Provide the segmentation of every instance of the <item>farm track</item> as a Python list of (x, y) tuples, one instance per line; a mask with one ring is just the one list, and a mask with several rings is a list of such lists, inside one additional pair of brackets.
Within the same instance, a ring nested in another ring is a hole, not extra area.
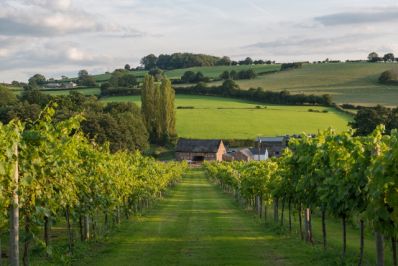
[(146, 215), (123, 226), (111, 239), (102, 250), (87, 260), (81, 261), (81, 265), (113, 265), (117, 266), (126, 265), (297, 265), (290, 262), (288, 254), (282, 254), (275, 248), (284, 241), (281, 237), (265, 231), (263, 224), (258, 223), (252, 216), (235, 206), (231, 198), (206, 180), (201, 169), (191, 170), (191, 174), (165, 199)]

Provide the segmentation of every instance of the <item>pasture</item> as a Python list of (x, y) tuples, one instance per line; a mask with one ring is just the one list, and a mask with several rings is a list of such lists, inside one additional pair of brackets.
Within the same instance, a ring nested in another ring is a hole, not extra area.
[[(175, 104), (177, 108), (185, 108), (183, 109), (177, 109), (177, 132), (180, 137), (200, 138), (205, 139), (213, 138), (236, 139), (251, 139), (257, 136), (262, 135), (274, 136), (278, 135), (306, 133), (316, 133), (320, 130), (332, 127), (339, 131), (346, 130), (351, 117), (332, 108), (321, 107), (301, 106), (266, 105), (257, 103), (227, 98), (200, 96), (177, 95)], [(124, 96), (122, 97), (111, 97), (102, 99), (103, 102), (111, 102), (130, 101), (140, 104), (140, 96)], [(308, 112), (309, 109), (317, 110), (321, 112)], [(323, 114), (324, 110), (329, 112)]]
[(242, 89), (256, 88), (261, 87), (266, 90), (278, 91), (287, 90), (292, 93), (317, 94), (330, 94), (336, 103), (350, 103), (360, 105), (373, 105), (380, 104), (390, 106), (396, 106), (398, 103), (398, 86), (384, 85), (378, 83), (378, 78), (382, 72), (393, 68), (398, 68), (398, 64), (370, 63), (337, 63), (333, 64), (311, 64), (303, 65), (302, 69), (291, 70), (282, 72), (274, 73), (268, 75), (260, 76), (253, 80), (241, 80), (237, 82)]
[[(333, 101), (339, 104), (344, 103), (349, 103), (357, 105), (371, 106), (379, 104), (387, 106), (397, 106), (398, 100), (398, 86), (379, 84), (378, 79), (382, 72), (391, 69), (398, 68), (398, 64), (394, 63), (331, 63), (327, 64), (304, 64), (302, 68), (298, 69), (279, 72), (280, 64), (264, 65), (257, 65), (197, 67), (165, 71), (166, 76), (172, 79), (179, 79), (186, 71), (201, 72), (207, 77), (216, 78), (224, 71), (254, 69), (258, 75), (255, 79), (249, 80), (236, 80), (242, 90), (261, 87), (265, 90), (278, 91), (286, 90), (293, 94), (299, 93), (320, 95), (325, 94), (330, 94)], [(99, 85), (109, 79), (112, 74), (109, 73), (94, 75), (94, 76)], [(100, 94), (100, 89), (89, 88), (91, 89), (76, 89), (85, 94)], [(147, 71), (143, 70), (135, 71), (130, 72), (136, 75), (140, 82)], [(69, 91), (56, 91), (52, 90), (47, 92), (54, 95), (65, 95)], [(209, 86), (221, 85), (222, 81), (208, 82)], [(194, 84), (182, 84), (174, 86), (191, 86)], [(12, 88), (17, 92), (22, 88)]]
[[(280, 69), (280, 64), (266, 65), (257, 65), (199, 67), (172, 70), (164, 72), (171, 79), (179, 78), (188, 70), (196, 72), (200, 71), (207, 77), (216, 78), (225, 70), (233, 70), (237, 71), (251, 68), (255, 70), (258, 75), (257, 78), (250, 80), (240, 80), (236, 81), (242, 89), (246, 89), (262, 87), (264, 90), (279, 91), (286, 90), (293, 94), (299, 93), (320, 95), (323, 94), (330, 94), (334, 102), (339, 103), (349, 103), (368, 106), (379, 104), (390, 106), (396, 106), (398, 102), (398, 86), (379, 84), (378, 79), (382, 72), (394, 68), (398, 68), (398, 64), (394, 63), (340, 63), (318, 64), (304, 64), (302, 68), (298, 69), (272, 73)], [(97, 81), (104, 81), (111, 76), (108, 74), (96, 76)], [(132, 71), (138, 76), (144, 75), (146, 71)], [(210, 82), (208, 86), (215, 85), (220, 85), (222, 81)], [(186, 84), (175, 86), (188, 86)]]

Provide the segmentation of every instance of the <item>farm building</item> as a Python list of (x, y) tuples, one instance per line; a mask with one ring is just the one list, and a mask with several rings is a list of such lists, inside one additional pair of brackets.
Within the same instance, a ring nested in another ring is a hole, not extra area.
[(268, 150), (266, 149), (260, 148), (262, 149), (254, 148), (250, 148), (250, 150), (253, 155), (253, 160), (260, 161), (264, 161), (268, 160), (269, 156)]
[(77, 84), (73, 82), (67, 82), (69, 83), (64, 83), (63, 86), (63, 88), (68, 89), (76, 88), (77, 86)]
[(280, 157), (287, 146), (288, 142), (288, 137), (284, 136), (280, 136), (282, 137), (260, 137), (256, 139), (257, 144), (256, 146), (261, 149), (268, 150), (268, 156), (271, 157)]
[(183, 160), (196, 162), (209, 161), (223, 161), (223, 156), (226, 152), (226, 149), (222, 140), (209, 140), (187, 139), (182, 138), (178, 140), (176, 148), (176, 159), (179, 161), (183, 161)]
[(250, 149), (246, 148), (241, 148), (243, 149), (232, 149), (227, 152), (229, 153), (224, 154), (223, 159), (223, 160), (228, 161), (249, 161), (254, 160), (254, 158), (253, 154)]

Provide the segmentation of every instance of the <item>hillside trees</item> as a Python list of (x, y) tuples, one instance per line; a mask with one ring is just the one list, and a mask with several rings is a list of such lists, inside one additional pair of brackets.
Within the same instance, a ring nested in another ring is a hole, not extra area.
[(378, 54), (375, 52), (371, 52), (368, 56), (368, 61), (371, 62), (376, 62), (380, 60), (378, 59), (380, 59)]
[(6, 87), (2, 85), (0, 85), (0, 106), (4, 106), (12, 104), (16, 102), (17, 100), (17, 98), (15, 94), (10, 90)]
[(144, 67), (146, 70), (150, 70), (157, 67), (158, 66), (157, 64), (158, 58), (153, 54), (151, 54), (146, 56), (141, 59), (141, 63)]
[(35, 74), (35, 75), (30, 78), (29, 78), (28, 82), (30, 86), (36, 87), (39, 86), (44, 86), (42, 85), (46, 84), (46, 79), (44, 75), (40, 74)]
[(365, 136), (371, 133), (376, 129), (378, 125), (382, 124), (387, 126), (386, 128), (387, 134), (398, 125), (397, 108), (392, 109), (379, 105), (375, 106), (377, 107), (361, 108), (354, 117), (354, 121), (349, 123), (351, 127), (356, 130), (354, 134), (361, 136)]
[(166, 70), (182, 68), (196, 67), (201, 66), (229, 65), (231, 64), (230, 58), (226, 57), (222, 57), (222, 58), (214, 56), (202, 54), (182, 53), (175, 53), (171, 54), (162, 54), (158, 56), (158, 57), (152, 54), (146, 56), (142, 58), (141, 63), (147, 71), (157, 67), (158, 68)]
[(253, 59), (249, 57), (245, 58), (244, 60), (240, 61), (239, 62), (240, 65), (252, 65), (253, 63)]
[(181, 78), (181, 82), (184, 83), (193, 83), (204, 82), (208, 82), (209, 80), (209, 78), (205, 77), (202, 72), (196, 72), (196, 73), (192, 71), (186, 71)]
[(85, 120), (81, 124), (81, 128), (86, 136), (100, 144), (110, 142), (110, 151), (115, 152), (118, 150), (127, 150), (132, 151), (137, 150), (144, 151), (148, 146), (148, 141), (149, 137), (139, 107), (132, 103), (111, 103), (105, 106), (97, 100), (96, 96), (87, 96), (74, 92), (69, 95), (53, 97), (43, 93), (36, 89), (31, 89), (23, 92), (21, 96), (14, 102), (4, 104), (0, 104), (0, 121), (7, 123), (14, 119), (18, 119), (25, 122), (29, 122), (37, 120), (45, 106), (54, 102), (59, 103), (54, 118), (55, 121), (62, 121), (79, 114), (85, 114)]
[(223, 66), (228, 66), (232, 64), (232, 59), (231, 61), (230, 57), (226, 56), (223, 56), (223, 57), (219, 59), (216, 63), (216, 65)]
[(296, 63), (285, 63), (281, 65), (281, 71), (284, 71), (293, 69), (297, 69), (302, 68), (302, 63), (298, 62), (294, 62)]
[(147, 130), (149, 131), (151, 142), (162, 144), (166, 144), (176, 138), (175, 120), (175, 110), (174, 106), (175, 94), (174, 90), (171, 86), (170, 80), (166, 78), (163, 78), (160, 85), (156, 83), (153, 76), (147, 75), (144, 80), (141, 99), (142, 103), (141, 108)]
[(393, 53), (388, 53), (383, 56), (383, 60), (386, 62), (391, 62), (395, 61), (395, 57)]
[(109, 82), (110, 86), (114, 88), (121, 87), (133, 88), (139, 84), (134, 74), (132, 74), (125, 70), (115, 70), (112, 74), (109, 80)]
[(88, 71), (83, 69), (78, 72), (78, 75), (77, 84), (81, 86), (91, 87), (95, 87), (96, 86), (96, 82), (94, 78), (88, 74)]
[(252, 79), (256, 78), (257, 74), (256, 73), (253, 69), (250, 69), (246, 70), (242, 70), (238, 72), (234, 71), (236, 70), (229, 71), (227, 70), (221, 73), (219, 77), (222, 79), (226, 80), (228, 79), (237, 80)]

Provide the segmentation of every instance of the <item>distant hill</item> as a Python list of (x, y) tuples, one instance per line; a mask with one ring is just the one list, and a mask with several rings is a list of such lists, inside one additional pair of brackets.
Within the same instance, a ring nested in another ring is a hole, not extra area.
[[(373, 105), (380, 104), (388, 106), (396, 106), (398, 102), (398, 87), (391, 84), (381, 84), (378, 79), (383, 71), (394, 69), (398, 69), (398, 63), (376, 63), (357, 62), (353, 63), (333, 63), (311, 64), (303, 64), (302, 68), (284, 71), (279, 72), (281, 65), (277, 64), (248, 65), (226, 66), (197, 67), (169, 70), (164, 72), (170, 79), (179, 79), (186, 71), (201, 72), (203, 75), (212, 79), (217, 79), (223, 71), (254, 69), (257, 74), (256, 79), (246, 80), (240, 80), (236, 81), (242, 89), (256, 88), (261, 87), (265, 90), (278, 91), (287, 90), (292, 93), (317, 94), (317, 95), (330, 94), (336, 103), (349, 103), (357, 105)], [(110, 79), (111, 73), (105, 73), (94, 76), (99, 85)], [(131, 72), (140, 80), (148, 72), (144, 70), (132, 70)], [(222, 81), (218, 81), (210, 82), (208, 86), (213, 85), (221, 84)], [(174, 86), (187, 86), (187, 84), (182, 84)]]
[(293, 93), (318, 94), (330, 94), (335, 102), (340, 103), (351, 103), (361, 105), (370, 105), (381, 104), (390, 106), (394, 106), (398, 105), (398, 86), (388, 85), (381, 84), (378, 80), (382, 72), (392, 69), (398, 69), (398, 63), (330, 63), (326, 64), (306, 64), (300, 69), (285, 71), (257, 77), (255, 80), (245, 80), (237, 81), (241, 89), (245, 89), (261, 87), (267, 90), (280, 91), (285, 89)]

